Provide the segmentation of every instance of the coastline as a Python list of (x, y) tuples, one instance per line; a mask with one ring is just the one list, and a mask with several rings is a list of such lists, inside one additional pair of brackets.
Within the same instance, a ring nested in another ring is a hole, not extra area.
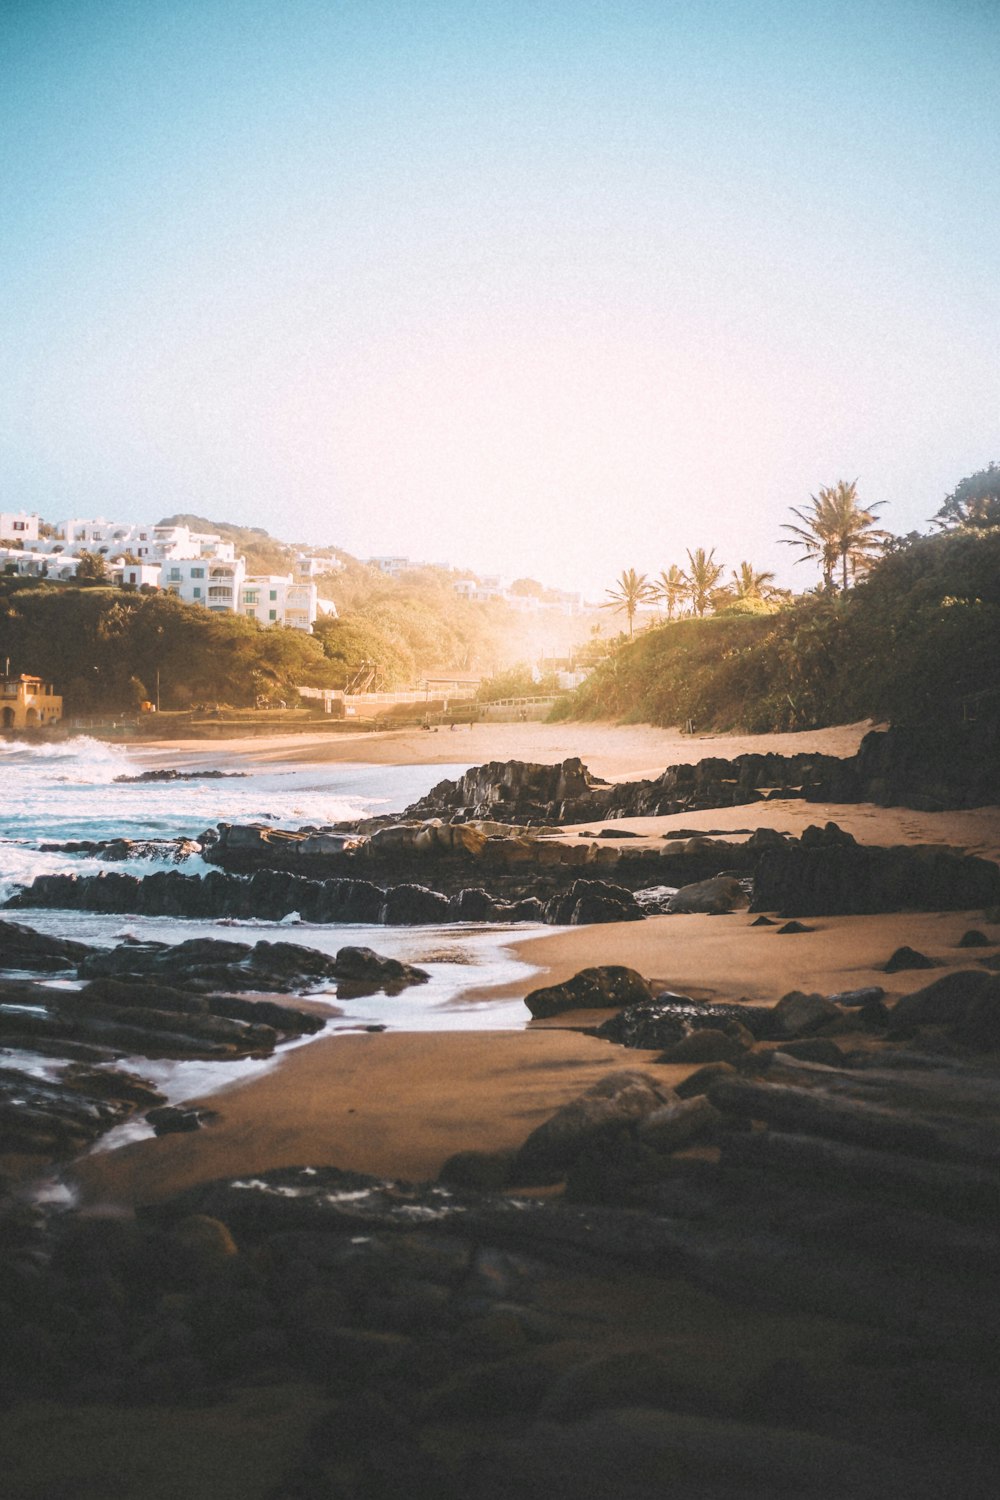
[(326, 764), (336, 762), (395, 765), (474, 764), (512, 759), (552, 764), (576, 755), (595, 775), (613, 781), (658, 776), (667, 765), (696, 761), (707, 756), (771, 751), (789, 754), (806, 749), (843, 757), (853, 755), (865, 733), (874, 726), (869, 721), (799, 733), (686, 735), (676, 728), (577, 721), (561, 723), (496, 723), (485, 721), (451, 730), (388, 729), (333, 737), (329, 734), (309, 732), (214, 739), (150, 739), (124, 747), (136, 755), (182, 752), (208, 761), (221, 755), (265, 765), (275, 761)]
[[(578, 1028), (604, 1020), (602, 1013), (577, 1013), (548, 1022), (530, 1022), (525, 1012), (525, 1030), (328, 1035), (291, 1051), (260, 1078), (227, 1086), (201, 1101), (221, 1115), (209, 1129), (191, 1136), (163, 1137), (90, 1154), (72, 1172), (85, 1202), (134, 1203), (167, 1196), (196, 1181), (321, 1159), (343, 1168), (418, 1180), (432, 1178), (453, 1151), (507, 1149), (519, 1144), (540, 1121), (608, 1071), (643, 1067), (653, 1056), (584, 1037)], [(977, 913), (911, 913), (815, 919), (804, 934), (780, 937), (773, 928), (753, 929), (746, 911), (724, 916), (649, 917), (644, 922), (585, 926), (520, 937), (515, 929), (504, 935), (503, 947), (536, 972), (506, 985), (477, 986), (473, 971), (453, 999), (456, 1006), (523, 998), (528, 989), (563, 981), (587, 966), (618, 963), (636, 969), (655, 985), (702, 998), (771, 1004), (791, 990), (835, 992), (878, 983), (893, 997), (916, 988), (913, 974), (880, 972), (889, 955), (903, 943), (927, 952), (944, 967), (963, 962), (957, 943)], [(432, 764), (442, 738), (449, 762), (467, 748), (481, 760), (530, 755), (553, 762), (577, 748), (584, 763), (620, 779), (663, 771), (674, 745), (690, 756), (807, 748), (852, 754), (867, 724), (799, 736), (715, 736), (708, 742), (639, 725), (478, 725), (476, 733), (353, 736), (340, 747), (305, 735), (292, 757), (304, 764), (338, 760), (382, 764)], [(626, 819), (586, 829), (659, 840), (690, 824), (721, 832), (765, 825), (797, 833), (810, 824), (834, 819), (865, 843), (933, 843), (1000, 860), (1000, 808), (931, 814), (862, 804), (836, 807), (795, 801), (778, 801), (671, 817)], [(288, 738), (267, 742), (216, 742), (209, 754), (241, 757), (265, 767), (290, 758)], [(667, 1082), (679, 1082), (690, 1069), (662, 1069)], [(560, 833), (571, 840), (583, 831), (569, 828)], [(665, 757), (647, 765), (655, 750)]]

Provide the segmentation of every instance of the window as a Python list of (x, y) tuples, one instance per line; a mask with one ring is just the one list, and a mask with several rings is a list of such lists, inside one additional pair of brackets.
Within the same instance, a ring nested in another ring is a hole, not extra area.
[(202, 589), (198, 586), (193, 587), (193, 597), (196, 599), (200, 599), (202, 595)]
[(13, 521), (13, 531), (26, 531), (28, 528), (26, 523), (18, 521)]
[(272, 609), (268, 613), (269, 621), (276, 621), (276, 610)]
[(197, 578), (204, 578), (205, 574), (204, 568), (199, 567), (190, 569), (190, 575), (192, 579)]
[(277, 591), (272, 589), (269, 593), (269, 600), (272, 602), (276, 601), (277, 597)]
[(171, 568), (169, 575), (171, 581), (179, 581), (181, 577), (181, 571), (177, 568)]

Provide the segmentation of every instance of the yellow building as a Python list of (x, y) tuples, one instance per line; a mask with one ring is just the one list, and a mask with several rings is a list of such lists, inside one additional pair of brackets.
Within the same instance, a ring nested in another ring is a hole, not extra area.
[(62, 698), (54, 693), (52, 684), (38, 677), (25, 674), (0, 676), (0, 730), (17, 730), (47, 727), (56, 724), (62, 717)]

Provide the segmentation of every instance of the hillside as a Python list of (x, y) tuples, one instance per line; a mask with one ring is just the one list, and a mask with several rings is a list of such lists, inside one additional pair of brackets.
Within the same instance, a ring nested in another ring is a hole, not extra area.
[(753, 731), (803, 729), (873, 717), (918, 723), (940, 713), (960, 712), (962, 695), (1000, 689), (1000, 527), (978, 527), (907, 539), (873, 568), (866, 581), (845, 595), (819, 593), (803, 596), (773, 616), (685, 619), (652, 627), (630, 642), (622, 642), (560, 710), (560, 717), (616, 718), (659, 725), (694, 723), (699, 730), (743, 729)]

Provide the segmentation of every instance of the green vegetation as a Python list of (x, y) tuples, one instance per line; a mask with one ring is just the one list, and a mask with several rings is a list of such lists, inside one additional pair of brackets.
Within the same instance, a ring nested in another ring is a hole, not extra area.
[[(831, 585), (768, 613), (738, 613), (724, 606), (713, 616), (660, 622), (631, 642), (623, 639), (559, 710), (559, 717), (615, 717), (666, 725), (692, 720), (698, 729), (797, 730), (871, 717), (914, 723), (953, 709), (962, 695), (1000, 687), (1000, 525), (984, 525), (981, 509), (960, 494), (961, 514), (950, 512), (951, 528), (931, 537), (913, 536), (887, 546), (879, 537), (880, 560), (870, 561), (874, 534), (869, 524), (841, 533), (836, 552), (814, 551)], [(839, 592), (832, 584), (833, 565), (839, 568), (842, 584), (851, 569), (869, 568), (863, 583)], [(762, 597), (758, 605), (744, 598), (743, 608), (774, 610)]]
[[(327, 650), (351, 677), (367, 659), (378, 663), (377, 685), (389, 690), (420, 682), (427, 677), (456, 672), (493, 674), (511, 661), (539, 655), (532, 636), (538, 626), (534, 615), (517, 613), (502, 599), (471, 600), (456, 592), (454, 585), (465, 575), (441, 567), (419, 566), (395, 578), (350, 558), (343, 567), (318, 579), (320, 596), (335, 601), (339, 618), (335, 625), (316, 622)], [(546, 616), (546, 636), (552, 650), (568, 650), (586, 628), (580, 620), (548, 612)]]
[(279, 627), (264, 628), (241, 615), (213, 612), (185, 604), (170, 594), (129, 592), (98, 586), (78, 588), (7, 578), (0, 580), (0, 657), (9, 657), (12, 670), (34, 673), (53, 680), (64, 697), (67, 714), (130, 711), (159, 695), (162, 708), (181, 709), (206, 701), (251, 706), (257, 701), (293, 700), (297, 684), (332, 685), (330, 668), (319, 642), (303, 632)]

